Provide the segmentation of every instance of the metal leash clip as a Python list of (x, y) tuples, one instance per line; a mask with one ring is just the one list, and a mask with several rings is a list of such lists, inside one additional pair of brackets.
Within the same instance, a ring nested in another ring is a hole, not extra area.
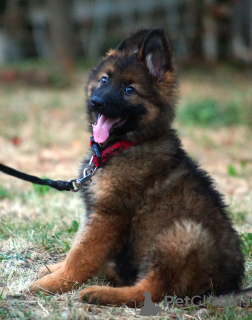
[(88, 167), (85, 167), (83, 171), (83, 178), (78, 179), (74, 179), (69, 182), (71, 182), (73, 187), (71, 190), (72, 192), (76, 192), (80, 190), (87, 181), (90, 182), (92, 177), (95, 173), (97, 169), (97, 167), (93, 167), (93, 160), (94, 156), (92, 156), (89, 162), (89, 163)]

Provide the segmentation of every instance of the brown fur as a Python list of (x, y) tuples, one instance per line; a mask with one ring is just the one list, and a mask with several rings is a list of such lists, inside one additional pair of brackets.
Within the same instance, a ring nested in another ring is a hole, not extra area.
[[(174, 105), (177, 99), (177, 89), (174, 70), (169, 43), (161, 29), (139, 30), (122, 42), (116, 50), (112, 50), (91, 73), (87, 92), (89, 101), (95, 94), (105, 100), (104, 113), (114, 112), (115, 117), (126, 114), (132, 125), (112, 132), (108, 139), (101, 147), (104, 148), (116, 141), (126, 139), (136, 142), (135, 146), (116, 154), (102, 167), (98, 169), (92, 180), (82, 191), (87, 210), (87, 221), (80, 229), (71, 249), (63, 263), (43, 268), (40, 274), (41, 278), (31, 285), (30, 291), (62, 292), (71, 290), (74, 285), (81, 285), (94, 275), (104, 272), (118, 287), (91, 286), (80, 292), (80, 299), (87, 299), (92, 303), (98, 301), (102, 304), (121, 304), (134, 305), (133, 298), (139, 303), (143, 301), (145, 291), (151, 292), (153, 302), (159, 302), (165, 294), (180, 296), (202, 295), (208, 293), (222, 294), (239, 290), (244, 270), (244, 261), (238, 237), (227, 215), (220, 195), (215, 189), (209, 176), (192, 161), (180, 146), (180, 142), (171, 126), (174, 116)], [(96, 121), (96, 114), (88, 102), (88, 113), (90, 125)], [(136, 89), (136, 94), (126, 95), (122, 88), (129, 85)], [(101, 88), (100, 80), (105, 74), (110, 82)], [(90, 156), (84, 160), (83, 168), (88, 163)]]

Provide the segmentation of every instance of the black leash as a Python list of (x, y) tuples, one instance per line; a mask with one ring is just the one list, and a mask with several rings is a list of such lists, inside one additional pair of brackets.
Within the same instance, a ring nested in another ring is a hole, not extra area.
[[(89, 166), (84, 169), (83, 174), (83, 178), (70, 180), (70, 181), (55, 180), (47, 179), (42, 179), (38, 177), (24, 173), (7, 166), (0, 163), (0, 172), (2, 172), (9, 175), (35, 184), (48, 186), (53, 188), (59, 191), (69, 191), (76, 192), (80, 190), (84, 186), (85, 182), (89, 181), (90, 183), (91, 178), (94, 174), (97, 168), (93, 168), (93, 160), (94, 156), (92, 156), (89, 163)], [(96, 155), (101, 164), (101, 155), (100, 150), (98, 144), (94, 142), (93, 137), (90, 138), (90, 144)]]
[(85, 182), (90, 181), (95, 172), (95, 170), (87, 168), (84, 169), (84, 174), (83, 178), (70, 180), (70, 181), (55, 180), (47, 179), (42, 179), (32, 175), (27, 174), (4, 165), (0, 163), (0, 171), (4, 173), (23, 180), (30, 182), (35, 184), (48, 186), (53, 188), (59, 191), (69, 191), (76, 192), (80, 190), (83, 186)]
[(30, 182), (35, 184), (48, 186), (56, 189), (59, 191), (75, 191), (74, 188), (72, 181), (64, 181), (58, 180), (56, 181), (48, 179), (42, 179), (32, 175), (27, 174), (9, 167), (2, 164), (0, 164), (0, 171), (17, 178)]

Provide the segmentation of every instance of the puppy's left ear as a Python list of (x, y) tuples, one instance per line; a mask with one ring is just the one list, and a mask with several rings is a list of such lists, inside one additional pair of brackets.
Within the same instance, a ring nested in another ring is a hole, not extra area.
[(167, 71), (173, 71), (172, 60), (172, 53), (169, 42), (165, 35), (163, 28), (155, 28), (150, 31), (144, 41), (141, 48), (138, 53), (138, 59), (144, 62), (149, 70), (150, 74), (152, 74), (157, 80), (161, 80), (164, 75)]
[(137, 51), (140, 49), (145, 39), (148, 34), (152, 29), (147, 29), (141, 28), (143, 29), (140, 29), (122, 41), (117, 48), (118, 51), (132, 52)]

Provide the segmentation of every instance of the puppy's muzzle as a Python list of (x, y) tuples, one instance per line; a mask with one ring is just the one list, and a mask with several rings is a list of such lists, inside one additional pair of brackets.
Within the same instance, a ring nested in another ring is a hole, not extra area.
[(103, 99), (96, 96), (95, 96), (91, 99), (90, 103), (93, 109), (97, 111), (100, 111), (104, 108), (105, 104), (104, 100)]

